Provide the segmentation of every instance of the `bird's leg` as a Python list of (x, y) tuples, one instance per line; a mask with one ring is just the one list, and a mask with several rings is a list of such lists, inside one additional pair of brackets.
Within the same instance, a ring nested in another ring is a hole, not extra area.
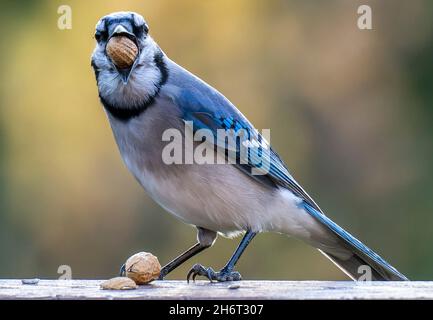
[[(163, 280), (166, 275), (176, 268), (189, 259), (202, 251), (207, 248), (211, 247), (215, 241), (217, 237), (217, 233), (213, 231), (199, 227), (197, 227), (197, 237), (198, 243), (193, 246), (177, 257), (171, 261), (162, 268), (160, 273), (159, 280)], [(120, 271), (120, 275), (125, 275), (125, 265), (123, 265)]]
[(215, 272), (212, 268), (206, 268), (199, 264), (195, 264), (190, 270), (187, 276), (187, 280), (189, 283), (190, 276), (194, 280), (198, 275), (206, 277), (211, 281), (215, 280), (220, 282), (229, 281), (237, 281), (241, 280), (241, 276), (239, 272), (233, 271), (235, 265), (246, 248), (250, 242), (255, 236), (258, 233), (250, 231), (247, 231), (236, 250), (228, 262), (219, 272)]
[(168, 263), (162, 268), (160, 273), (159, 280), (163, 280), (166, 275), (186, 261), (200, 252), (204, 250), (209, 247), (211, 246), (207, 245), (204, 245), (199, 242), (178, 256)]
[(160, 275), (159, 280), (163, 280), (166, 275), (186, 261), (197, 254), (213, 245), (217, 237), (217, 232), (213, 231), (199, 227), (197, 227), (197, 237), (198, 243), (193, 246), (189, 249), (171, 261), (162, 268)]

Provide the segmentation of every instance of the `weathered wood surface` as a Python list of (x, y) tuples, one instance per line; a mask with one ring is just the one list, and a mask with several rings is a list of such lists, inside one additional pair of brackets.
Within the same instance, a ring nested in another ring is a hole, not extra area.
[(361, 282), (339, 281), (246, 281), (226, 283), (210, 283), (206, 281), (199, 281), (189, 284), (185, 281), (157, 281), (134, 290), (116, 291), (100, 289), (101, 280), (40, 280), (38, 284), (22, 284), (22, 280), (0, 280), (0, 299), (145, 299), (298, 299), (433, 299), (433, 282)]

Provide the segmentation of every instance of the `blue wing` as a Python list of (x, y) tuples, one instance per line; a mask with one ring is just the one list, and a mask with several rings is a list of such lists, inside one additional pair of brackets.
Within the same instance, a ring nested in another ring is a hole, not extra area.
[[(242, 141), (237, 141), (237, 145), (228, 145), (226, 140), (215, 139), (215, 144), (219, 151), (227, 157), (230, 157), (235, 166), (253, 178), (269, 186), (280, 186), (288, 189), (312, 207), (321, 212), (321, 210), (313, 200), (294, 179), (290, 174), (286, 166), (278, 155), (270, 145), (243, 115), (223, 96), (215, 92), (211, 95), (204, 95), (197, 91), (183, 90), (177, 99), (176, 103), (180, 106), (183, 113), (183, 120), (192, 122), (194, 131), (201, 129), (207, 129), (213, 131), (214, 137), (218, 137), (217, 130), (225, 130), (229, 135), (238, 136), (241, 130), (245, 139)], [(247, 141), (250, 146), (248, 153), (241, 152), (241, 142)], [(227, 152), (228, 149), (236, 149), (234, 153)], [(262, 156), (264, 152), (267, 152), (267, 157)], [(253, 170), (259, 174), (253, 174)]]

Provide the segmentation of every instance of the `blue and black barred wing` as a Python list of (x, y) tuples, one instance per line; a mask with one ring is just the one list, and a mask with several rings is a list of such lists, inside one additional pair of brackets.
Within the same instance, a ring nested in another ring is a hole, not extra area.
[(223, 153), (228, 161), (233, 164), (242, 171), (254, 179), (269, 186), (280, 186), (288, 189), (311, 206), (320, 212), (322, 211), (312, 199), (292, 177), (284, 163), (268, 142), (235, 107), (227, 100), (221, 96), (210, 98), (201, 96), (197, 94), (193, 95), (186, 91), (176, 102), (182, 107), (184, 120), (192, 122), (194, 132), (201, 129), (206, 129), (211, 131), (214, 137), (214, 143), (219, 152)]

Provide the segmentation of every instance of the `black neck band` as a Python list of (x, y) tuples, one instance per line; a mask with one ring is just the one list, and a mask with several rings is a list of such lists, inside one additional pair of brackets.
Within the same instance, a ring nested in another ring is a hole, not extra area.
[(100, 96), (101, 102), (106, 110), (115, 118), (121, 121), (126, 122), (133, 118), (137, 117), (143, 113), (147, 108), (153, 104), (161, 88), (166, 82), (168, 78), (168, 71), (165, 63), (163, 59), (163, 53), (159, 50), (154, 57), (154, 61), (160, 72), (161, 78), (157, 85), (157, 89), (155, 93), (139, 106), (129, 107), (127, 108), (108, 103), (105, 99)]

